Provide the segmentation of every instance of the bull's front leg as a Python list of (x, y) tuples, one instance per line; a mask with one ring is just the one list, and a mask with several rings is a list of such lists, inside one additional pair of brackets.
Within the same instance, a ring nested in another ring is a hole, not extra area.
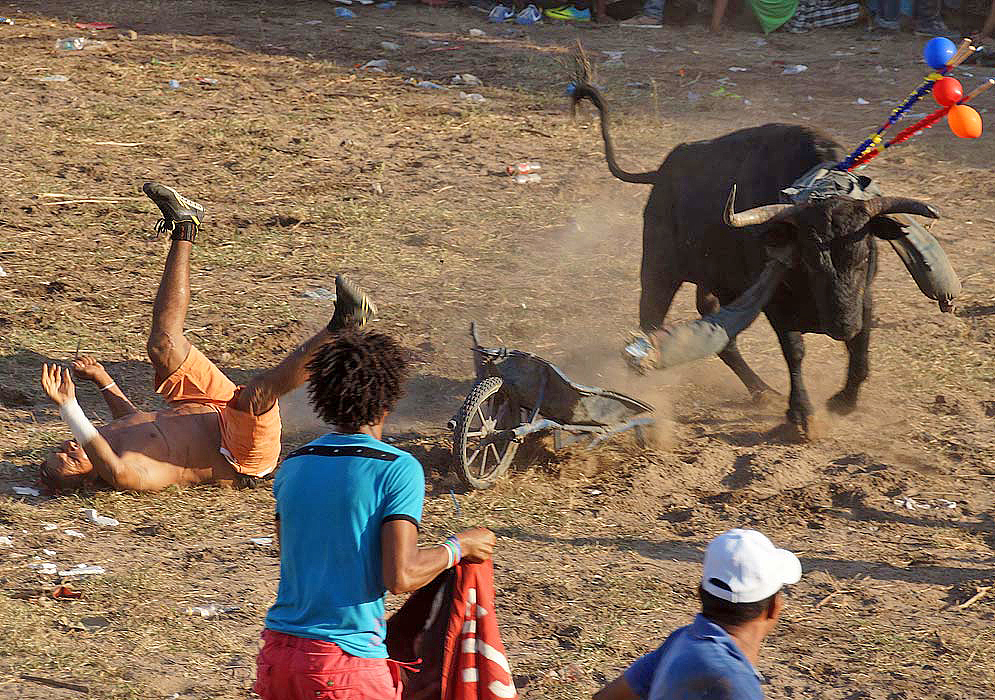
[(802, 372), (802, 363), (805, 352), (804, 341), (801, 333), (796, 331), (778, 331), (778, 337), (784, 357), (788, 366), (790, 382), (789, 407), (786, 413), (786, 420), (797, 429), (802, 437), (807, 439), (813, 437), (814, 427), (814, 410), (803, 381)]
[(866, 304), (864, 308), (862, 331), (845, 343), (848, 353), (848, 368), (846, 382), (843, 388), (827, 401), (827, 406), (830, 411), (842, 415), (848, 415), (856, 409), (859, 392), (862, 383), (869, 377), (869, 350), (871, 315), (870, 305)]

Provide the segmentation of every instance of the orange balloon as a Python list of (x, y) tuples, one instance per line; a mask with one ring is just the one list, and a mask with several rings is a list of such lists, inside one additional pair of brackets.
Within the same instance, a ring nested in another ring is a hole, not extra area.
[(960, 104), (952, 107), (948, 114), (948, 123), (954, 134), (961, 138), (977, 138), (983, 133), (982, 120), (978, 112), (969, 106)]

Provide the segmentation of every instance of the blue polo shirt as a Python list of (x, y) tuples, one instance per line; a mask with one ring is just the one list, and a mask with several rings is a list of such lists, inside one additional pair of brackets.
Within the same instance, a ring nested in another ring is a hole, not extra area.
[(295, 636), (330, 641), (352, 656), (368, 658), (386, 658), (384, 604), (386, 591), (382, 577), (381, 526), (386, 520), (405, 519), (417, 525), (421, 518), (425, 491), (424, 471), (412, 455), (364, 434), (328, 434), (289, 455), (277, 471), (273, 484), (280, 535), (280, 579), (277, 598), (266, 617), (265, 628)]
[(762, 678), (723, 628), (698, 614), (691, 625), (678, 629), (657, 649), (642, 657), (626, 670), (623, 677), (636, 694), (645, 700), (763, 700)]

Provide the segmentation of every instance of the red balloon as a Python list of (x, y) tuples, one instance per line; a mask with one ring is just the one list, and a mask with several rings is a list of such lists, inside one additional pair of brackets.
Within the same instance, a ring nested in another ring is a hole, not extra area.
[(982, 120), (977, 111), (966, 105), (954, 105), (948, 113), (948, 123), (952, 131), (960, 138), (978, 138), (982, 132)]
[(963, 97), (963, 89), (961, 83), (953, 77), (943, 77), (935, 82), (932, 89), (933, 96), (938, 104), (945, 107), (957, 104)]

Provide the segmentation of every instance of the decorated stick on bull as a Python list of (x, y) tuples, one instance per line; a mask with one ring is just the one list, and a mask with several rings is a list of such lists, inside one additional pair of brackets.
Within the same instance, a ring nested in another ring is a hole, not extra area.
[[(887, 149), (907, 140), (920, 131), (931, 127), (946, 115), (952, 131), (961, 138), (978, 138), (982, 132), (982, 123), (980, 115), (972, 108), (965, 105), (972, 99), (995, 85), (995, 79), (988, 79), (969, 94), (955, 102), (949, 103), (902, 131), (888, 142), (866, 153), (856, 160), (849, 169), (854, 169), (863, 165)], [(951, 78), (944, 78), (944, 80), (954, 80), (958, 94), (961, 93), (960, 83)]]
[(971, 39), (965, 38), (957, 48), (952, 41), (944, 37), (936, 37), (925, 44), (923, 55), (926, 62), (934, 71), (925, 77), (921, 85), (908, 96), (899, 106), (894, 109), (886, 121), (870, 136), (866, 139), (850, 154), (835, 167), (839, 170), (851, 170), (874, 156), (866, 157), (870, 153), (875, 153), (881, 149), (884, 133), (899, 120), (923, 97), (930, 92), (938, 81), (942, 82), (945, 76), (974, 52)]

